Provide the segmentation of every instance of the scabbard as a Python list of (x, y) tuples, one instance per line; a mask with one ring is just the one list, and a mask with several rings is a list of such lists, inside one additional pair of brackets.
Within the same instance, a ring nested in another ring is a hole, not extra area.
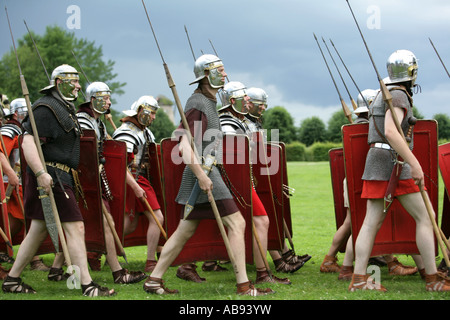
[(201, 191), (201, 189), (199, 185), (198, 180), (196, 180), (194, 186), (192, 190), (189, 198), (187, 202), (186, 203), (184, 211), (184, 215), (183, 219), (185, 220), (187, 218), (194, 208), (196, 201)]
[(384, 212), (387, 212), (394, 199), (394, 194), (397, 187), (402, 170), (403, 166), (403, 164), (396, 162), (393, 168), (385, 194), (384, 199)]
[(58, 230), (52, 208), (51, 201), (48, 195), (44, 191), (41, 187), (38, 187), (39, 193), (39, 198), (41, 201), (44, 217), (47, 229), (53, 244), (57, 252), (59, 252), (59, 241)]

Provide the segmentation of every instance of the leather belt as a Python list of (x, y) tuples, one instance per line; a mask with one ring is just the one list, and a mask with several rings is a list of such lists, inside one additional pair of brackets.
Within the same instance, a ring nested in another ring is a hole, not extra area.
[(392, 149), (390, 145), (385, 143), (374, 143), (370, 145), (371, 148), (375, 147), (376, 148), (386, 149), (388, 150)]
[(46, 165), (59, 169), (68, 173), (71, 171), (71, 168), (68, 166), (60, 163), (54, 162), (46, 162)]

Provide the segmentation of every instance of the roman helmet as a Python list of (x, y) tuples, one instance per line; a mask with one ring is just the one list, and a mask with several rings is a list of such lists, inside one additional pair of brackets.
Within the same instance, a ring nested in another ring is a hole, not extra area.
[[(267, 100), (268, 96), (264, 90), (260, 88), (250, 87), (252, 88), (247, 89), (246, 92), (249, 98), (248, 102), (252, 102), (253, 106), (249, 108), (249, 114), (253, 116), (254, 117), (259, 118), (262, 114), (267, 108)], [(264, 109), (261, 110), (261, 114), (259, 111), (261, 105), (264, 105)]]
[(24, 119), (27, 114), (28, 111), (25, 98), (16, 98), (18, 99), (14, 99), (10, 104), (10, 108), (9, 110), (11, 115), (12, 115), (17, 112), (17, 117), (19, 122), (20, 122)]
[[(77, 70), (73, 67), (67, 64), (63, 64), (55, 68), (52, 73), (50, 82), (49, 86), (46, 87), (40, 90), (41, 93), (44, 93), (54, 87), (56, 87), (57, 90), (63, 98), (68, 101), (75, 101), (78, 96), (78, 91), (74, 92), (75, 86), (72, 82), (72, 80), (79, 80), (79, 74)], [(57, 84), (57, 79), (63, 80), (61, 83)]]
[(365, 112), (369, 112), (368, 108), (373, 101), (379, 90), (367, 89), (365, 90), (364, 90), (358, 95), (357, 100), (357, 109), (353, 110), (355, 111), (353, 112), (357, 114)]
[(109, 87), (105, 83), (101, 82), (93, 82), (87, 87), (86, 92), (86, 102), (90, 102), (92, 97), (95, 99), (92, 102), (94, 110), (100, 114), (104, 114), (108, 109), (108, 107), (105, 102), (105, 97), (111, 95), (111, 91)]
[(139, 98), (138, 100), (133, 103), (130, 110), (123, 111), (123, 113), (129, 116), (133, 116), (137, 115), (138, 122), (142, 125), (146, 126), (150, 125), (151, 121), (151, 113), (156, 111), (160, 108), (156, 99), (153, 96), (145, 95)]
[(223, 77), (221, 73), (217, 71), (219, 67), (223, 66), (222, 60), (216, 56), (211, 54), (205, 54), (196, 59), (194, 66), (194, 72), (196, 79), (189, 84), (193, 84), (198, 82), (202, 79), (206, 77), (205, 71), (210, 71), (207, 77), (210, 85), (213, 88), (222, 88), (224, 84)]
[(411, 87), (413, 87), (417, 77), (418, 67), (417, 59), (411, 51), (407, 50), (397, 50), (388, 57), (387, 64), (387, 69), (388, 73), (391, 83), (395, 83), (411, 81)]
[[(218, 111), (225, 109), (231, 104), (232, 108), (237, 112), (241, 114), (247, 114), (248, 112), (246, 108), (246, 98), (247, 94), (245, 85), (240, 82), (236, 81), (229, 81), (223, 88), (219, 93), (222, 101), (223, 107)], [(230, 103), (232, 98), (235, 98), (234, 104)]]

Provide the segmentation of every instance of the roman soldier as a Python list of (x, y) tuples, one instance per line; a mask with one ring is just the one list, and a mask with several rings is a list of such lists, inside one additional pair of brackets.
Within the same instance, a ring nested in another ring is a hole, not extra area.
[[(7, 293), (36, 293), (32, 287), (22, 282), (20, 276), (24, 268), (35, 254), (46, 237), (48, 233), (44, 215), (51, 214), (41, 203), (39, 187), (43, 194), (49, 195), (52, 189), (62, 227), (66, 232), (69, 253), (72, 258), (72, 263), (80, 268), (80, 278), (82, 294), (86, 296), (110, 296), (115, 294), (114, 290), (102, 287), (92, 281), (88, 268), (84, 237), (84, 227), (83, 218), (76, 199), (76, 171), (80, 157), (80, 142), (81, 130), (77, 121), (74, 103), (81, 88), (79, 81), (78, 71), (70, 65), (64, 64), (54, 69), (49, 86), (39, 91), (45, 95), (37, 100), (32, 107), (35, 124), (38, 132), (33, 132), (32, 120), (27, 115), (22, 124), (25, 130), (22, 145), (23, 154), (28, 166), (26, 170), (27, 178), (27, 183), (24, 187), (24, 207), (27, 218), (31, 220), (30, 227), (20, 247), (13, 265), (2, 285), (2, 290)], [(45, 164), (43, 164), (37, 150), (33, 134), (39, 134)], [(46, 171), (43, 166), (46, 165)]]
[[(155, 191), (149, 181), (148, 169), (149, 163), (149, 153), (148, 145), (155, 142), (155, 138), (152, 132), (148, 127), (154, 120), (159, 106), (157, 100), (153, 97), (148, 95), (144, 95), (137, 100), (132, 106), (130, 110), (123, 111), (126, 116), (120, 120), (122, 124), (113, 134), (112, 138), (116, 140), (125, 142), (127, 146), (129, 169), (127, 176), (127, 182), (132, 198), (127, 198), (127, 205), (124, 231), (125, 235), (132, 233), (137, 228), (138, 216), (147, 212), (146, 216), (150, 216), (149, 210), (143, 203), (141, 198), (145, 198), (156, 216), (161, 226), (163, 223), (163, 215)], [(161, 232), (158, 225), (154, 219), (149, 219), (149, 224), (147, 232), (147, 256), (145, 272), (151, 272), (156, 264), (156, 252)]]
[[(408, 145), (405, 141), (410, 125), (408, 120), (412, 115), (413, 102), (412, 97), (412, 89), (415, 85), (418, 67), (417, 58), (410, 50), (397, 50), (388, 57), (387, 64), (387, 71), (391, 82), (386, 86), (392, 96), (392, 111), (381, 93), (376, 96), (371, 107), (371, 114), (369, 120), (368, 143), (370, 147), (367, 156), (363, 176), (363, 187), (361, 198), (367, 199), (366, 217), (364, 221), (355, 243), (355, 267), (349, 291), (362, 290), (372, 290), (387, 291), (381, 284), (370, 281), (366, 272), (367, 263), (371, 253), (375, 237), (386, 215), (384, 199), (394, 165), (400, 161), (402, 165), (396, 188), (393, 195), (414, 219), (417, 226), (416, 243), (423, 261), (425, 272), (426, 291), (450, 291), (450, 281), (440, 276), (437, 272), (434, 254), (434, 237), (432, 225), (421, 192), (428, 196), (424, 188), (424, 175), (421, 165), (412, 152), (412, 144)], [(400, 128), (403, 132), (403, 136), (398, 130), (395, 122), (395, 118), (399, 119)]]
[[(108, 111), (111, 105), (111, 91), (106, 83), (100, 82), (93, 82), (86, 88), (86, 102), (80, 105), (77, 116), (80, 126), (83, 130), (93, 130), (97, 139), (98, 147), (99, 162), (102, 167), (102, 172), (100, 176), (102, 184), (102, 200), (108, 212), (103, 214), (104, 220), (104, 225), (109, 225), (106, 216), (110, 211), (109, 199), (111, 200), (111, 193), (106, 174), (103, 165), (105, 159), (103, 155), (103, 146), (108, 136), (105, 125), (100, 116)], [(137, 271), (129, 271), (121, 267), (118, 260), (116, 250), (113, 234), (111, 229), (115, 226), (110, 226), (105, 228), (106, 256), (106, 260), (112, 272), (114, 282), (122, 284), (136, 283), (144, 279), (146, 276), (143, 272)]]

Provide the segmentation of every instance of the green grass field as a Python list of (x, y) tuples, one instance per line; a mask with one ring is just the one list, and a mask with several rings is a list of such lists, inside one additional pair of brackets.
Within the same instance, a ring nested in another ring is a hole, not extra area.
[[(291, 199), (294, 243), (297, 254), (309, 253), (313, 258), (294, 274), (286, 274), (274, 273), (279, 277), (289, 277), (293, 285), (271, 285), (277, 294), (256, 298), (236, 296), (235, 277), (232, 272), (213, 273), (201, 271), (201, 264), (197, 263), (200, 276), (207, 278), (207, 282), (199, 284), (181, 280), (176, 277), (176, 267), (169, 268), (164, 279), (168, 288), (180, 290), (180, 294), (168, 296), (148, 295), (142, 288), (143, 282), (130, 285), (117, 285), (113, 283), (111, 272), (108, 266), (104, 266), (101, 271), (91, 273), (94, 280), (104, 286), (114, 288), (118, 294), (108, 298), (89, 298), (81, 296), (81, 291), (68, 289), (65, 282), (55, 283), (47, 280), (47, 273), (26, 269), (21, 277), (37, 291), (36, 295), (0, 294), (0, 300), (147, 300), (156, 301), (179, 300), (223, 300), (244, 301), (253, 300), (257, 301), (280, 300), (444, 300), (450, 299), (450, 293), (430, 293), (425, 291), (425, 284), (418, 274), (407, 277), (389, 277), (386, 266), (381, 268), (381, 282), (389, 291), (385, 293), (371, 292), (361, 292), (351, 293), (347, 291), (349, 283), (337, 280), (337, 274), (324, 274), (319, 271), (319, 267), (331, 244), (332, 238), (336, 230), (331, 184), (329, 162), (288, 162), (289, 185), (297, 190)], [(127, 247), (126, 251), (129, 265), (123, 265), (130, 270), (143, 270), (146, 257), (146, 247)], [(256, 272), (253, 265), (248, 265), (249, 279), (255, 280)], [(407, 256), (399, 256), (399, 260), (405, 264), (414, 265), (413, 260)], [(44, 261), (48, 264), (52, 263), (53, 255), (44, 255)], [(269, 264), (274, 271), (275, 269), (269, 256)], [(340, 264), (344, 254), (339, 254)], [(9, 264), (2, 264), (9, 269)], [(437, 258), (437, 264), (440, 260), (441, 256)], [(226, 266), (231, 271), (231, 265)]]

